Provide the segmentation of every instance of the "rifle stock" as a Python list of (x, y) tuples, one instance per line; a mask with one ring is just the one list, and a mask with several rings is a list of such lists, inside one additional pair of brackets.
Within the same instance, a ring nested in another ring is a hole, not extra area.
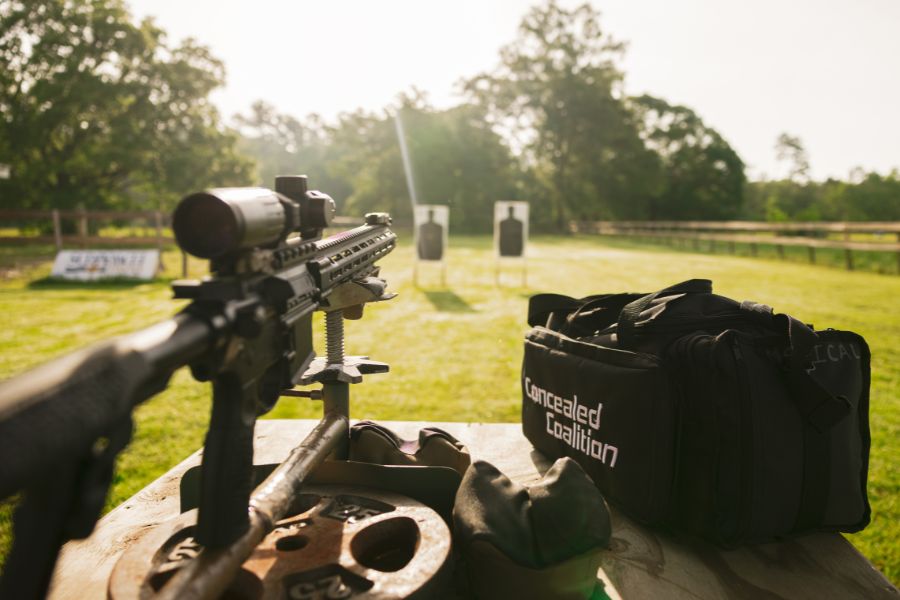
[(0, 497), (6, 497), (41, 477), (55, 463), (70, 456), (88, 453), (97, 440), (108, 435), (111, 428), (130, 414), (137, 404), (164, 389), (173, 371), (205, 353), (214, 339), (211, 327), (201, 320), (186, 314), (181, 314), (143, 330), (89, 347), (54, 360), (0, 384)]

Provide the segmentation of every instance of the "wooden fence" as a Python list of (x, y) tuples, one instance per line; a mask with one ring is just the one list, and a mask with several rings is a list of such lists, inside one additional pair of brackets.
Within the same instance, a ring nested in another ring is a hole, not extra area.
[[(170, 229), (171, 225), (170, 215), (161, 211), (121, 211), (76, 209), (72, 210), (53, 210), (0, 210), (0, 228), (15, 229), (19, 235), (4, 235), (0, 231), (0, 243), (18, 245), (41, 244), (52, 244), (58, 252), (65, 247), (84, 248), (99, 246), (135, 246), (154, 247), (161, 251), (175, 241)], [(333, 219), (332, 224), (333, 228), (344, 228), (362, 225), (362, 219), (340, 216)], [(100, 235), (101, 228), (93, 224), (117, 225), (110, 230), (116, 235)], [(182, 276), (187, 276), (187, 256), (181, 251)], [(142, 235), (117, 235), (130, 229), (143, 231)], [(76, 227), (64, 228), (62, 223), (67, 220), (73, 221)], [(36, 235), (24, 234), (29, 230), (39, 231)], [(39, 232), (52, 230), (52, 236)], [(75, 234), (64, 234), (65, 230), (75, 231)]]
[[(41, 227), (41, 222), (52, 224), (52, 235), (38, 233), (38, 235), (0, 235), (0, 242), (15, 244), (53, 244), (59, 251), (65, 246), (73, 246), (83, 248), (94, 245), (142, 245), (153, 246), (161, 250), (165, 244), (175, 241), (168, 232), (169, 216), (161, 211), (60, 210), (52, 210), (0, 210), (0, 227), (10, 227), (26, 223), (40, 231), (48, 231), (51, 227)], [(105, 224), (114, 223), (127, 223), (133, 228), (139, 221), (143, 225), (142, 229), (151, 231), (150, 235), (106, 236), (90, 233), (98, 229), (91, 227), (92, 222)], [(64, 234), (64, 229), (62, 224), (64, 220), (74, 221), (76, 234)]]
[[(846, 269), (854, 269), (853, 251), (867, 251), (893, 253), (897, 258), (897, 269), (900, 273), (900, 222), (782, 222), (776, 223), (737, 221), (574, 221), (569, 224), (572, 233), (580, 233), (653, 239), (672, 244), (678, 240), (690, 242), (695, 250), (700, 250), (700, 242), (709, 242), (708, 251), (715, 251), (715, 243), (726, 243), (729, 252), (736, 253), (736, 244), (745, 244), (749, 246), (751, 254), (756, 256), (760, 245), (774, 246), (779, 257), (784, 258), (784, 247), (806, 247), (809, 263), (816, 264), (816, 249), (834, 249), (843, 251)], [(881, 238), (890, 237), (896, 241), (884, 241), (880, 239), (852, 239), (859, 234), (865, 234), (869, 237)]]
[[(153, 246), (162, 250), (165, 244), (175, 243), (170, 231), (171, 220), (169, 214), (161, 211), (120, 211), (98, 210), (54, 210), (0, 210), (0, 227), (19, 228), (22, 223), (28, 223), (31, 229), (46, 230), (51, 228), (37, 226), (42, 220), (52, 225), (53, 235), (38, 234), (34, 235), (0, 235), (0, 242), (16, 244), (30, 244), (34, 243), (53, 244), (59, 251), (65, 246), (86, 247), (94, 245), (108, 246), (121, 245), (140, 245)], [(136, 235), (102, 235), (89, 233), (100, 229), (91, 227), (92, 223), (125, 224), (122, 229), (135, 229), (140, 222), (144, 231), (150, 230), (150, 234)], [(362, 219), (338, 216), (334, 218), (332, 225), (336, 227), (348, 227), (362, 224)], [(75, 221), (75, 234), (64, 234), (63, 220)]]

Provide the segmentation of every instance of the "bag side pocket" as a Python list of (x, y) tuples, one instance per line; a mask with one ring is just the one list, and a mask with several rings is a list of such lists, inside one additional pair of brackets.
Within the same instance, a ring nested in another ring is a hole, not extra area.
[(535, 328), (526, 337), (522, 376), (523, 396), (522, 418), (524, 434), (539, 451), (553, 459), (566, 455), (577, 461), (609, 500), (637, 519), (646, 522), (661, 522), (669, 511), (674, 466), (675, 394), (668, 372), (654, 356), (591, 345), (542, 328)]

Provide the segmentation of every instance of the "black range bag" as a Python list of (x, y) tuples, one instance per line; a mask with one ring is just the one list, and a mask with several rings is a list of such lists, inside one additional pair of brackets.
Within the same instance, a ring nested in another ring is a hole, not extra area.
[(831, 330), (817, 331), (764, 305), (714, 295), (709, 280), (691, 280), (651, 294), (605, 294), (578, 299), (552, 294), (537, 295), (530, 299), (522, 376), (523, 396), (522, 421), (525, 436), (547, 457), (569, 456), (578, 461), (608, 499), (638, 521), (668, 525), (724, 545), (767, 540), (778, 536), (813, 531), (861, 531), (870, 519), (866, 485), (870, 441), (868, 422), (870, 355), (864, 339), (855, 333)]

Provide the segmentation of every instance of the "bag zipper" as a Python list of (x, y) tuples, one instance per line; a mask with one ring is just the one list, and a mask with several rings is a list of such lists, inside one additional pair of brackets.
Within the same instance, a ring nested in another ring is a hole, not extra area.
[(749, 530), (751, 515), (753, 484), (753, 472), (752, 468), (754, 427), (752, 398), (750, 392), (746, 364), (736, 336), (731, 335), (731, 347), (735, 362), (739, 391), (740, 404), (741, 484), (738, 521), (736, 538), (744, 538)]

